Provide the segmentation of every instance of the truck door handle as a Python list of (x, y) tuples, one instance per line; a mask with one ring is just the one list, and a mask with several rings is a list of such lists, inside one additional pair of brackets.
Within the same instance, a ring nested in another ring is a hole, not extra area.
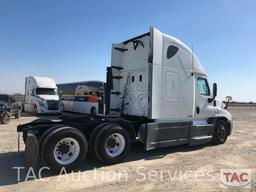
[(200, 109), (198, 105), (196, 108), (196, 113), (199, 114), (200, 113)]

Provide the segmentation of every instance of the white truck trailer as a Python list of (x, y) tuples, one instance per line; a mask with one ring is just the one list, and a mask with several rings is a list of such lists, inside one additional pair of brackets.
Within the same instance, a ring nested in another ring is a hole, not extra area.
[(57, 93), (57, 87), (54, 80), (50, 78), (46, 77), (42, 77), (30, 76), (31, 77), (26, 77), (25, 84), (25, 94), (24, 111), (33, 113), (38, 114), (60, 113), (60, 101), (59, 97)]
[[(213, 83), (213, 90), (210, 89), (207, 75), (199, 60), (190, 48), (175, 38), (160, 32), (155, 28), (151, 28), (149, 32), (118, 44), (113, 44), (111, 66), (107, 68), (106, 99), (106, 114), (102, 116), (94, 116), (78, 115), (62, 117), (59, 121), (41, 120), (18, 126), (17, 131), (22, 132), (27, 141), (26, 150), (28, 154), (36, 153), (31, 146), (38, 145), (39, 151), (38, 155), (42, 161), (53, 170), (57, 171), (64, 167), (68, 170), (72, 170), (80, 165), (86, 157), (88, 150), (97, 159), (106, 164), (112, 164), (120, 162), (128, 153), (131, 142), (140, 141), (146, 150), (178, 145), (196, 145), (211, 142), (215, 144), (223, 144), (232, 131), (232, 116), (227, 110), (216, 102), (215, 98), (217, 94), (217, 85)], [(28, 157), (37, 157), (37, 155), (32, 155)]]

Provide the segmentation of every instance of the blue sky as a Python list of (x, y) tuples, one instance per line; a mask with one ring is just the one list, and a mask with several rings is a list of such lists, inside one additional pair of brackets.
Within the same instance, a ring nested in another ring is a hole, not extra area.
[(117, 43), (148, 31), (150, 26), (157, 27), (163, 32), (178, 38), (189, 46), (193, 45), (194, 51), (202, 62), (209, 75), (210, 83), (217, 82), (219, 98), (223, 99), (226, 95), (232, 95), (235, 100), (244, 101), (256, 101), (256, 51), (255, 47), (256, 41), (256, 0), (216, 0), (212, 1), (196, 0), (191, 1), (179, 0), (144, 0), (139, 1), (132, 0), (128, 1), (114, 0), (82, 0), (4, 0), (0, 0), (0, 91), (12, 93), (17, 92), (23, 93), (25, 76), (33, 75), (53, 77), (57, 83), (91, 80), (105, 80), (105, 70), (111, 61), (111, 43)]

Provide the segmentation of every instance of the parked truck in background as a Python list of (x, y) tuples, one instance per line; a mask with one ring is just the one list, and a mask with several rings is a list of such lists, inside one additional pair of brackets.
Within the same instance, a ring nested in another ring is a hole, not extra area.
[[(120, 162), (128, 153), (131, 142), (139, 141), (146, 150), (178, 145), (196, 145), (211, 142), (215, 144), (223, 144), (232, 131), (232, 116), (227, 110), (216, 102), (217, 88), (216, 83), (210, 90), (207, 74), (199, 60), (190, 48), (177, 39), (161, 32), (155, 28), (151, 28), (150, 32), (117, 44), (113, 44), (111, 66), (107, 68), (106, 95), (106, 114), (101, 116), (78, 115), (64, 116), (57, 121), (43, 119), (16, 127), (18, 132), (22, 132), (27, 139), (26, 152), (32, 157), (39, 157), (51, 170), (58, 171), (64, 166), (68, 171), (77, 168), (84, 160), (89, 152), (93, 157), (106, 164), (114, 164)], [(39, 152), (34, 151), (34, 145), (38, 145)]]
[(54, 80), (50, 78), (46, 77), (42, 77), (30, 76), (31, 77), (26, 77), (25, 84), (25, 96), (24, 107), (24, 111), (33, 113), (38, 114), (43, 114), (60, 113), (60, 101), (59, 97), (57, 93), (57, 87)]
[(104, 82), (98, 81), (86, 81), (82, 82), (68, 83), (61, 84), (57, 84), (61, 102), (60, 106), (62, 111), (69, 112), (88, 114), (95, 115), (103, 114), (104, 112)]
[(16, 101), (14, 96), (9, 95), (5, 94), (0, 94), (0, 123), (4, 124), (8, 124), (11, 120), (12, 115), (13, 116), (17, 119), (19, 119), (21, 114), (22, 105)]

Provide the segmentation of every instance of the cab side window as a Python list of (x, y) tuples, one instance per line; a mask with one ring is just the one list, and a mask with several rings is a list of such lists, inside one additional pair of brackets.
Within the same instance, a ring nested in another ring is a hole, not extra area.
[(202, 95), (206, 96), (210, 96), (210, 90), (206, 79), (204, 78), (200, 78), (202, 77), (198, 78), (197, 79), (197, 89), (199, 94)]

